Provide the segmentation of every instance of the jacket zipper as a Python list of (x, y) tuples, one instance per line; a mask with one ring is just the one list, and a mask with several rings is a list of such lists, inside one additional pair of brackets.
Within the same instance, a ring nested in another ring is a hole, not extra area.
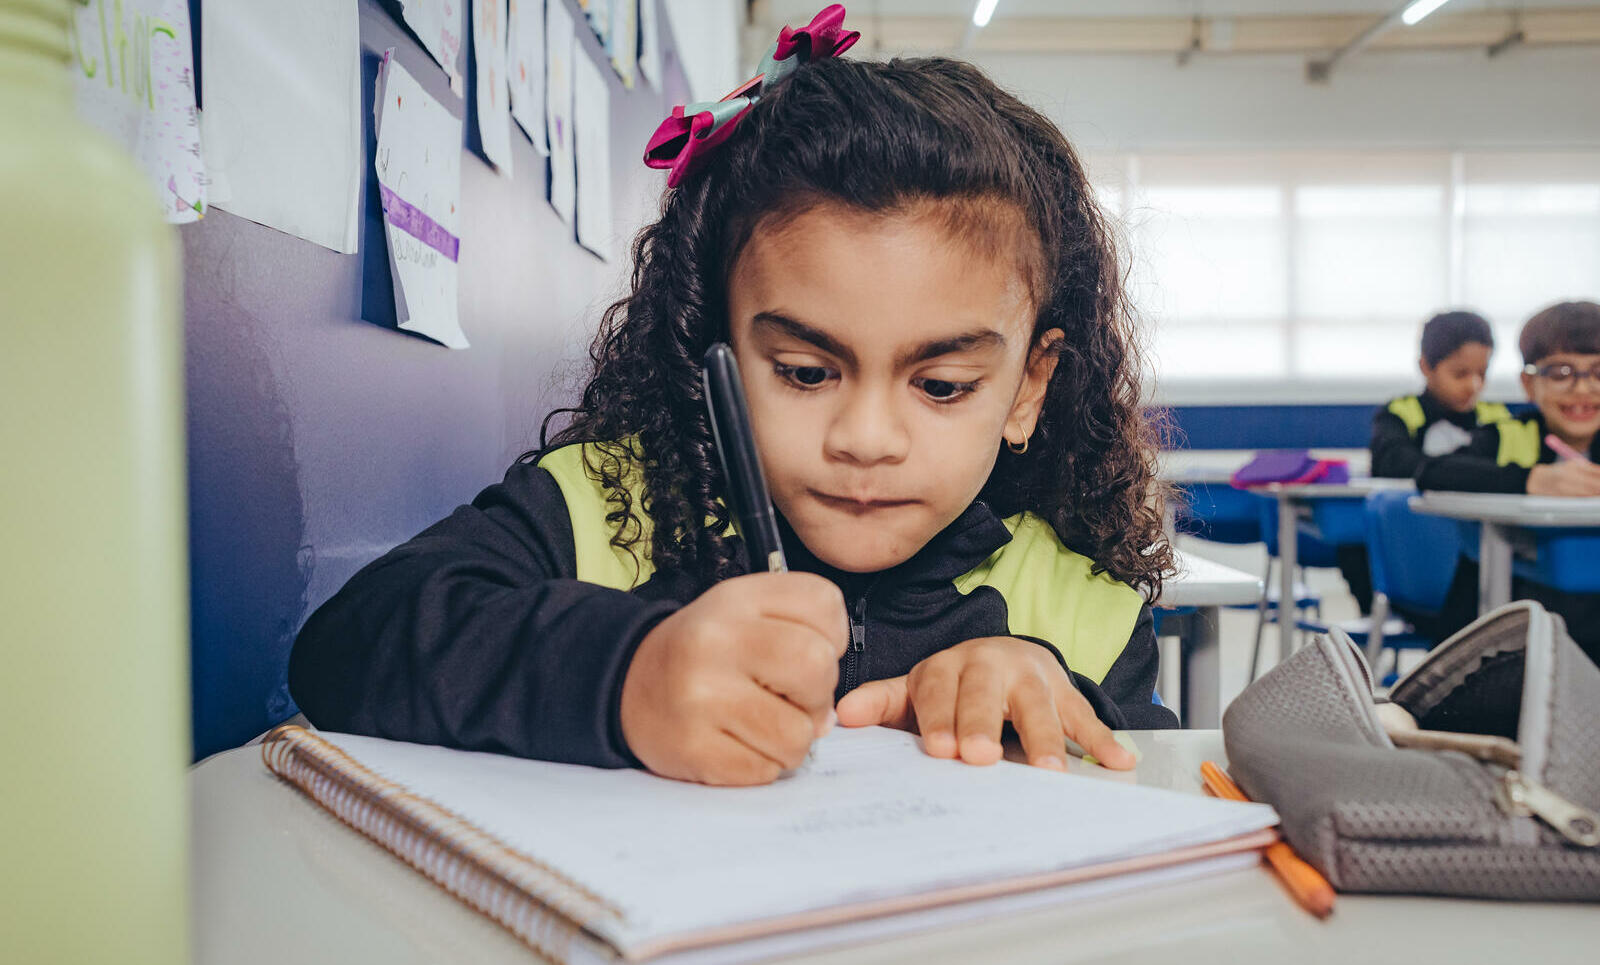
[(850, 640), (845, 660), (843, 693), (848, 693), (859, 685), (860, 665), (865, 651), (867, 602), (871, 591), (870, 585), (857, 599), (850, 613)]

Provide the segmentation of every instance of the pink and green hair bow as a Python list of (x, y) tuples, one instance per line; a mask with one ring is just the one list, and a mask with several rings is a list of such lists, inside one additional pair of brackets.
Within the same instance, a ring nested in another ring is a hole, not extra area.
[(807, 26), (797, 29), (785, 26), (764, 57), (759, 74), (719, 101), (676, 105), (649, 140), (643, 161), (648, 167), (668, 170), (667, 186), (676, 187), (705, 161), (712, 151), (732, 136), (739, 122), (769, 88), (794, 71), (803, 62), (841, 55), (859, 39), (859, 31), (844, 31), (845, 7), (835, 3), (821, 10)]

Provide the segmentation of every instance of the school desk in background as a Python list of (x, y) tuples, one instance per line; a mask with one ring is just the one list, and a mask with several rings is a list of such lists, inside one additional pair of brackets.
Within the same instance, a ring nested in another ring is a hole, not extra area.
[(1567, 593), (1600, 593), (1600, 498), (1531, 496), (1519, 494), (1428, 492), (1412, 498), (1410, 505), (1415, 512), (1461, 520), (1469, 553), (1472, 524), (1478, 525), (1479, 587), (1479, 613), (1485, 613), (1511, 601), (1513, 576), (1520, 576)]

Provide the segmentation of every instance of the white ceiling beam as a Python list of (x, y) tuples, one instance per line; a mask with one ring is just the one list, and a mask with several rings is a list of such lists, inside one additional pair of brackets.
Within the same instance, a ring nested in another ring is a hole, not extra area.
[[(1020, 17), (997, 18), (972, 38), (972, 53), (1177, 53), (1192, 47), (1194, 20), (1189, 17), (1144, 17), (1094, 18)], [(1451, 12), (1447, 9), (1415, 26), (1379, 35), (1370, 41), (1373, 50), (1402, 50), (1489, 47), (1520, 28), (1525, 46), (1600, 45), (1600, 9), (1524, 9), (1520, 15), (1504, 9)], [(1318, 56), (1341, 48), (1372, 25), (1372, 17), (1343, 15), (1279, 16), (1201, 18), (1199, 55), (1293, 53)], [(889, 54), (957, 51), (971, 17), (882, 16), (861, 22), (863, 48)]]
[(1336, 50), (1327, 58), (1310, 60), (1306, 66), (1306, 78), (1312, 82), (1325, 83), (1329, 80), (1332, 71), (1338, 63), (1363, 51), (1382, 35), (1401, 24), (1404, 16), (1414, 4), (1415, 0), (1405, 0), (1385, 16), (1374, 21), (1358, 35)]

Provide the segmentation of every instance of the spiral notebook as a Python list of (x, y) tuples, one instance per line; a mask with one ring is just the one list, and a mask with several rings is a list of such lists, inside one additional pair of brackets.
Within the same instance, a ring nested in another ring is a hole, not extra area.
[(762, 788), (714, 788), (672, 781), (641, 772), (558, 764), (283, 726), (262, 743), (266, 765), (346, 824), (377, 842), (460, 900), (502, 925), (539, 953), (558, 962), (659, 961), (681, 965), (752, 961), (886, 936), (1248, 866), (1275, 836), (1273, 809), (1004, 763), (983, 769), (926, 756), (913, 735), (879, 728), (832, 731), (800, 770)]

